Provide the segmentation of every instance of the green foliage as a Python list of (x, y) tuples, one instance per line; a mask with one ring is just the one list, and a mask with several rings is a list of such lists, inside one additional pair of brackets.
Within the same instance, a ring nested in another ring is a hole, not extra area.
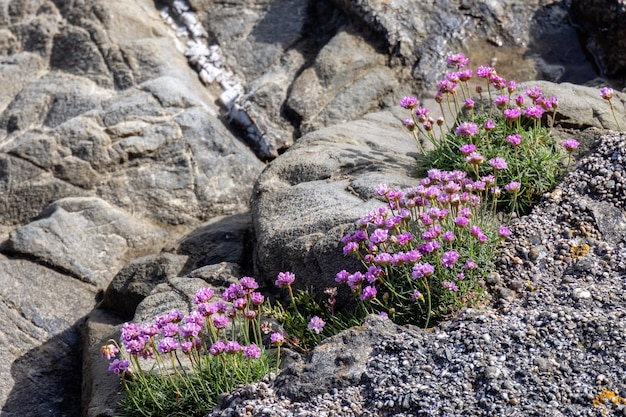
[(221, 393), (230, 392), (239, 386), (260, 380), (272, 370), (273, 362), (267, 355), (263, 355), (258, 359), (251, 359), (228, 355), (223, 355), (219, 357), (207, 356), (199, 366), (193, 366), (196, 372), (187, 372), (183, 375), (171, 375), (167, 377), (158, 373), (145, 373), (142, 378), (125, 376), (123, 383), (126, 389), (126, 395), (122, 402), (123, 415), (129, 417), (165, 416), (172, 417), (202, 417), (214, 408)]
[[(470, 138), (450, 132), (434, 142), (434, 149), (421, 156), (418, 162), (418, 176), (424, 177), (429, 169), (436, 168), (448, 171), (459, 170), (467, 172), (476, 179), (494, 172), (487, 162), (493, 158), (500, 157), (505, 158), (509, 168), (499, 172), (496, 185), (500, 187), (503, 195), (498, 200), (498, 209), (505, 212), (527, 215), (543, 194), (554, 189), (562, 177), (564, 155), (550, 134), (550, 128), (530, 125), (517, 127), (514, 123), (507, 122), (501, 114), (492, 115), (483, 113), (467, 119), (476, 123), (479, 128), (478, 133)], [(468, 143), (476, 144), (476, 150), (484, 156), (485, 162), (479, 165), (478, 174), (472, 165), (468, 163), (459, 148)], [(504, 192), (504, 187), (513, 181), (520, 182), (521, 186), (518, 197), (514, 199), (512, 194)], [(513, 147), (506, 137), (515, 134), (521, 134), (521, 144)], [(494, 121), (495, 128), (487, 133), (483, 124), (490, 119)]]

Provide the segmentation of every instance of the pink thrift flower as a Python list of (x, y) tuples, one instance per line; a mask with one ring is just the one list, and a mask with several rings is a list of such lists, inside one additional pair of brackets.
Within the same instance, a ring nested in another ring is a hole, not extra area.
[(469, 59), (465, 57), (463, 53), (457, 53), (459, 54), (454, 54), (450, 55), (447, 59), (447, 64), (455, 66), (460, 69), (464, 68), (468, 63)]
[(317, 316), (313, 316), (310, 320), (308, 324), (308, 328), (313, 331), (317, 334), (321, 333), (326, 323), (324, 320)]
[(115, 359), (110, 364), (108, 369), (109, 371), (119, 375), (122, 374), (127, 371), (130, 365), (129, 361), (124, 359), (124, 360)]
[(209, 288), (200, 288), (196, 293), (193, 302), (196, 304), (207, 302), (212, 298), (214, 294), (214, 290), (213, 290)]
[(284, 342), (284, 336), (282, 333), (276, 332), (274, 333), (272, 333), (270, 337), (271, 344), (275, 346), (281, 346)]
[(612, 88), (608, 87), (604, 87), (600, 90), (600, 94), (603, 99), (607, 100), (611, 100), (613, 96), (614, 92), (614, 91)]
[(484, 156), (477, 152), (471, 152), (470, 154), (466, 156), (466, 162), (474, 165), (478, 165), (484, 161)]
[(509, 143), (515, 147), (520, 145), (521, 143), (522, 138), (520, 134), (512, 134), (514, 135), (510, 135), (506, 138)]
[(246, 357), (253, 359), (257, 359), (260, 358), (261, 354), (261, 349), (253, 343), (248, 346), (243, 347), (243, 356)]
[(506, 106), (508, 102), (509, 98), (508, 96), (504, 95), (500, 96), (499, 96), (494, 99), (494, 103), (497, 106), (502, 108)]
[(579, 147), (579, 142), (576, 140), (572, 138), (563, 141), (562, 145), (566, 148), (568, 152), (572, 152)]
[(220, 341), (215, 341), (211, 347), (210, 346), (209, 352), (211, 355), (216, 356), (222, 354), (226, 349), (226, 345), (224, 342)]
[(493, 120), (489, 119), (484, 123), (484, 128), (488, 131), (492, 130), (495, 128), (495, 124)]
[(108, 360), (110, 360), (115, 357), (115, 356), (119, 351), (115, 345), (113, 344), (110, 344), (102, 346), (100, 350), (102, 358), (104, 358)]
[(447, 268), (452, 268), (457, 261), (459, 257), (459, 254), (455, 251), (450, 250), (441, 255), (441, 261), (443, 266)]
[(537, 120), (541, 118), (544, 112), (543, 108), (538, 105), (534, 105), (529, 107), (525, 109), (525, 115), (529, 117)]
[(473, 136), (478, 132), (478, 128), (476, 124), (472, 122), (463, 122), (455, 130), (456, 134), (460, 135)]
[(509, 228), (505, 226), (500, 226), (499, 229), (499, 235), (501, 238), (505, 238), (510, 236), (511, 232)]
[(290, 272), (280, 272), (277, 277), (275, 284), (277, 286), (283, 288), (290, 286), (295, 280), (295, 274), (294, 274)]
[(367, 301), (375, 298), (377, 294), (377, 291), (375, 287), (371, 286), (366, 286), (363, 290), (361, 295), (360, 298), (362, 301)]
[(538, 98), (542, 96), (542, 90), (537, 86), (535, 86), (525, 92), (527, 96), (533, 100), (534, 101), (538, 99)]
[(504, 158), (498, 157), (496, 157), (489, 160), (489, 164), (491, 165), (494, 170), (504, 170), (508, 168), (507, 164)]
[(411, 96), (407, 96), (407, 97), (402, 98), (400, 102), (400, 106), (406, 109), (412, 109), (418, 107), (420, 103), (419, 102), (415, 97)]
[(253, 292), (251, 295), (251, 301), (253, 304), (258, 306), (259, 305), (263, 304), (264, 300), (264, 295), (258, 292)]
[(504, 116), (507, 120), (512, 121), (517, 120), (521, 115), (521, 111), (517, 108), (510, 108), (512, 109), (507, 109), (503, 111)]
[(452, 292), (456, 292), (458, 291), (458, 287), (453, 282), (447, 281), (443, 281), (441, 285), (442, 285), (443, 288)]
[(519, 191), (521, 187), (521, 183), (519, 182), (513, 181), (505, 185), (505, 190), (509, 192), (515, 192)]

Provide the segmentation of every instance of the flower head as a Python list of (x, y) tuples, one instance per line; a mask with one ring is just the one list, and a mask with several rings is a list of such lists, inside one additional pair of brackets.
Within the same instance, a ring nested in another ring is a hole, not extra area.
[(509, 236), (510, 236), (511, 232), (509, 228), (505, 226), (500, 226), (499, 229), (499, 235), (501, 238), (505, 238)]
[(476, 124), (472, 122), (463, 122), (455, 130), (456, 134), (460, 135), (473, 136), (478, 132), (478, 128)]
[(240, 279), (240, 284), (243, 289), (246, 293), (250, 293), (255, 290), (258, 289), (259, 286), (254, 277), (252, 277), (245, 276)]
[(511, 121), (516, 120), (521, 116), (521, 111), (517, 108), (513, 108), (509, 109), (504, 109), (503, 114), (506, 119)]
[(457, 292), (458, 290), (458, 288), (455, 283), (454, 283), (450, 281), (443, 281), (441, 284), (443, 288), (452, 292)]
[(222, 354), (226, 349), (226, 344), (222, 341), (217, 340), (219, 341), (214, 342), (212, 346), (209, 349), (209, 353), (214, 356), (216, 356)]
[(210, 288), (202, 288), (197, 291), (193, 300), (194, 303), (197, 304), (210, 301), (214, 294), (214, 290)]
[(251, 295), (251, 301), (253, 304), (258, 306), (259, 305), (263, 304), (264, 300), (264, 295), (258, 292), (253, 292)]
[(492, 119), (488, 119), (484, 124), (484, 128), (488, 131), (492, 130), (495, 128), (495, 124), (493, 120)]
[(508, 167), (506, 162), (504, 158), (498, 157), (496, 157), (489, 160), (489, 164), (491, 165), (494, 170), (506, 170)]
[(579, 142), (576, 140), (572, 138), (563, 141), (562, 145), (566, 148), (568, 152), (572, 152), (579, 147)]
[(108, 369), (109, 371), (119, 375), (122, 374), (127, 371), (130, 365), (129, 361), (124, 359), (122, 360), (118, 359), (114, 359), (110, 364)]
[(234, 354), (243, 350), (242, 346), (236, 341), (232, 340), (227, 342), (225, 348), (225, 352), (229, 354)]
[(317, 316), (313, 316), (310, 320), (308, 324), (308, 328), (313, 331), (317, 334), (321, 333), (326, 323), (324, 320)]
[(270, 339), (272, 345), (277, 346), (281, 346), (284, 342), (284, 336), (282, 333), (278, 332), (275, 332), (271, 334)]
[(471, 152), (470, 154), (466, 156), (466, 162), (471, 164), (473, 165), (477, 165), (483, 162), (484, 160), (484, 156), (477, 152)]
[(537, 105), (533, 105), (525, 109), (525, 115), (529, 117), (537, 120), (541, 118), (544, 112), (544, 110), (541, 106)]
[(403, 97), (400, 102), (400, 106), (406, 109), (412, 109), (418, 107), (420, 103), (418, 99), (412, 96), (406, 96), (408, 97)]
[(464, 68), (468, 63), (469, 59), (465, 57), (463, 53), (457, 53), (459, 54), (454, 54), (450, 55), (447, 59), (447, 63), (450, 65), (455, 66), (460, 69)]
[(613, 96), (614, 92), (614, 91), (612, 88), (608, 87), (604, 87), (600, 90), (600, 94), (603, 99), (607, 100), (611, 100)]
[(175, 339), (171, 337), (166, 337), (160, 340), (157, 350), (161, 353), (168, 353), (176, 350), (179, 346), (179, 342)]
[(422, 294), (421, 294), (419, 290), (414, 290), (414, 291), (411, 296), (411, 298), (413, 302), (417, 302), (419, 300), (423, 300), (424, 298)]
[(115, 356), (119, 351), (117, 347), (113, 344), (109, 344), (102, 346), (100, 350), (102, 358), (104, 358), (108, 360), (110, 360), (115, 357)]
[(360, 298), (362, 301), (367, 301), (375, 298), (377, 294), (377, 289), (373, 286), (366, 286), (363, 290), (361, 295)]
[(521, 183), (519, 182), (513, 181), (505, 185), (505, 190), (509, 192), (515, 192), (519, 191), (521, 187)]
[(521, 143), (522, 138), (520, 134), (512, 134), (514, 135), (510, 135), (506, 138), (509, 143), (515, 147), (520, 145)]
[(280, 272), (277, 277), (275, 284), (277, 286), (283, 288), (289, 287), (295, 280), (295, 274), (294, 274), (290, 272)]
[(446, 252), (442, 254), (441, 259), (442, 265), (446, 268), (452, 268), (457, 261), (459, 257), (459, 254), (455, 251), (451, 250)]
[(248, 357), (253, 359), (257, 359), (260, 358), (261, 354), (261, 349), (255, 344), (253, 343), (248, 346), (243, 347), (243, 353), (244, 357)]

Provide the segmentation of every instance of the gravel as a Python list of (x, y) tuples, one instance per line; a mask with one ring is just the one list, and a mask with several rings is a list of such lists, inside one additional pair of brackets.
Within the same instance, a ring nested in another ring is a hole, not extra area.
[(400, 333), (382, 334), (369, 358), (359, 384), (337, 388), (325, 394), (314, 396), (305, 402), (296, 402), (280, 396), (273, 386), (274, 375), (222, 398), (221, 405), (208, 416), (596, 416), (601, 415), (626, 416), (626, 345), (626, 247), (626, 219), (624, 215), (626, 200), (626, 137), (618, 134), (604, 135), (592, 154), (581, 161), (553, 193), (546, 196), (530, 215), (517, 219), (511, 224), (512, 236), (506, 243), (496, 269), (486, 280), (492, 296), (490, 304), (480, 309), (470, 309), (429, 332), (407, 327)]

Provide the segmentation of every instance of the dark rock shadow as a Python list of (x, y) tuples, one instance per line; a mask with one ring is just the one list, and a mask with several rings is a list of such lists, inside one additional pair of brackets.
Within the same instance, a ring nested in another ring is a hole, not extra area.
[(13, 362), (11, 372), (14, 382), (14, 386), (0, 412), (0, 417), (40, 417), (44, 416), (67, 417), (81, 416), (82, 353), (81, 330), (85, 320), (81, 319), (59, 334), (53, 337), (41, 345), (31, 350)]
[(530, 33), (531, 37), (527, 51), (523, 57), (533, 59), (538, 74), (537, 78), (558, 83), (567, 82), (580, 85), (584, 85), (591, 82), (600, 76), (600, 70), (596, 64), (594, 58), (586, 48), (584, 35), (575, 26), (569, 16), (567, 2), (552, 4), (538, 9), (533, 16)]

